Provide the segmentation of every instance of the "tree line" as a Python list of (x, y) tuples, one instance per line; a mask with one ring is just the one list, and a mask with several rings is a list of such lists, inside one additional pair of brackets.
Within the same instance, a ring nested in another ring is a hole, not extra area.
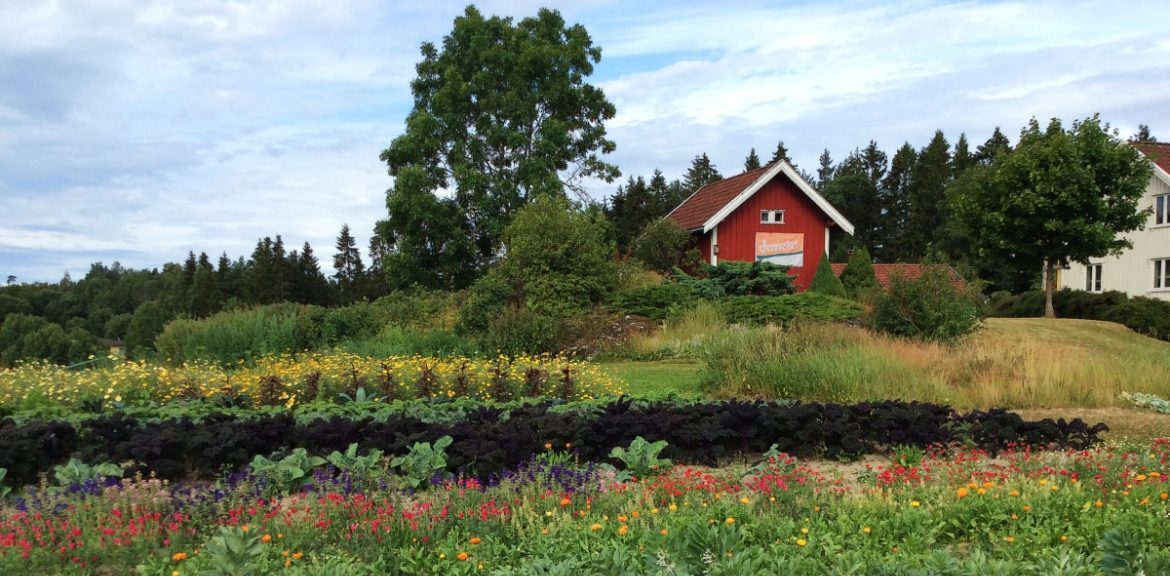
[(381, 297), (388, 291), (378, 264), (376, 249), (370, 251), (371, 267), (367, 267), (347, 224), (343, 226), (336, 241), (333, 261), (336, 272), (327, 278), (311, 245), (306, 241), (300, 249), (288, 250), (281, 235), (260, 238), (248, 259), (241, 256), (233, 260), (224, 252), (213, 262), (206, 252), (189, 252), (184, 261), (164, 264), (161, 269), (135, 269), (95, 262), (82, 279), (74, 281), (67, 272), (58, 283), (17, 284), (15, 278), (0, 290), (0, 364), (9, 365), (20, 359), (42, 358), (61, 363), (77, 362), (92, 354), (104, 354), (102, 340), (107, 346), (118, 341), (136, 351), (149, 350), (166, 323), (178, 317), (203, 318), (224, 310), (282, 302), (332, 306)]

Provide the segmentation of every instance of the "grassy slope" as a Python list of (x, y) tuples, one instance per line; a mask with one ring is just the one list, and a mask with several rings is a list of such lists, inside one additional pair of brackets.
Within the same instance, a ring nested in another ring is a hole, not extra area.
[[(1170, 398), (1170, 343), (1141, 336), (1117, 324), (1089, 320), (1022, 318), (988, 320), (982, 330), (954, 348), (895, 340), (848, 328), (829, 328), (829, 337), (840, 340), (831, 353), (799, 358), (802, 374), (822, 374), (825, 381), (860, 381), (851, 392), (853, 399), (901, 398), (946, 403), (961, 407), (980, 408), (1000, 406), (1026, 410), (1034, 417), (1083, 417), (1087, 420), (1108, 422), (1121, 435), (1170, 435), (1170, 416), (1130, 408), (1118, 395), (1122, 390), (1152, 393)], [(643, 395), (674, 391), (684, 394), (700, 394), (703, 366), (701, 362), (671, 361), (606, 363), (607, 371), (624, 381), (632, 394)]]

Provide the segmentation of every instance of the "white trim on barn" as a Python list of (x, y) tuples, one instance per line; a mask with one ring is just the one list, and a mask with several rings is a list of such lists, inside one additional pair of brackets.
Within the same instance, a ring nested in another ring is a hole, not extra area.
[(786, 162), (782, 160), (777, 162), (732, 200), (723, 207), (705, 222), (702, 229), (704, 233), (711, 231), (722, 221), (729, 216), (776, 175), (783, 173), (808, 197), (839, 226), (851, 236), (854, 232), (854, 226), (827, 201)]

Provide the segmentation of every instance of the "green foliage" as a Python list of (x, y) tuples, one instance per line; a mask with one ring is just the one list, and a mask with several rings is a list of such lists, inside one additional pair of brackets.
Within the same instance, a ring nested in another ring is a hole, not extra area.
[(814, 292), (841, 298), (846, 298), (846, 291), (841, 280), (834, 274), (828, 257), (821, 257), (813, 279), (808, 289), (809, 292)]
[(176, 363), (197, 359), (226, 363), (249, 359), (267, 354), (318, 349), (337, 344), (345, 340), (369, 338), (378, 333), (382, 323), (378, 306), (366, 303), (359, 303), (345, 307), (333, 308), (283, 303), (241, 310), (224, 311), (202, 320), (178, 319), (170, 322), (156, 339), (155, 346), (160, 356)]
[(625, 482), (635, 478), (640, 480), (663, 473), (673, 465), (670, 459), (659, 458), (659, 454), (669, 445), (664, 439), (651, 443), (646, 440), (641, 436), (637, 436), (631, 443), (628, 448), (614, 447), (609, 454), (609, 458), (620, 460), (625, 468), (617, 473), (616, 480), (620, 482)]
[(404, 484), (413, 489), (419, 489), (427, 487), (436, 475), (448, 476), (445, 449), (454, 442), (451, 436), (442, 436), (432, 444), (428, 442), (417, 442), (413, 444), (406, 455), (394, 457), (390, 463), (392, 467), (399, 470)]
[(798, 294), (766, 297), (746, 296), (726, 298), (716, 303), (729, 323), (737, 324), (758, 325), (774, 324), (782, 325), (797, 321), (824, 322), (844, 321), (859, 318), (862, 312), (861, 307), (855, 302), (815, 292), (808, 291)]
[(1135, 296), (1105, 312), (1102, 316), (1103, 320), (1120, 323), (1140, 333), (1164, 340), (1170, 341), (1170, 302), (1163, 300), (1140, 296)]
[(793, 277), (787, 274), (788, 268), (765, 262), (752, 262), (722, 261), (716, 266), (707, 265), (703, 269), (707, 277), (700, 279), (690, 276), (676, 269), (676, 277), (679, 284), (689, 287), (699, 298), (716, 299), (726, 296), (752, 295), (761, 296), (788, 294), (795, 292), (795, 288), (792, 282)]
[(271, 493), (288, 494), (295, 490), (300, 490), (309, 478), (313, 469), (326, 463), (326, 459), (316, 456), (310, 456), (304, 448), (296, 448), (288, 455), (276, 462), (261, 455), (256, 455), (251, 462), (250, 466), (254, 474), (264, 477), (269, 483), (268, 488)]
[(95, 465), (89, 465), (76, 458), (72, 458), (65, 464), (54, 467), (53, 474), (59, 485), (65, 487), (80, 484), (90, 480), (100, 480), (106, 477), (122, 478), (123, 470), (118, 466), (108, 462)]
[(1161, 397), (1153, 394), (1139, 393), (1134, 393), (1123, 391), (1120, 394), (1122, 398), (1137, 406), (1151, 409), (1164, 414), (1170, 414), (1170, 400)]
[(897, 445), (892, 448), (893, 455), (892, 460), (894, 465), (908, 468), (919, 466), (926, 456), (926, 452), (922, 447), (911, 445)]
[(688, 251), (692, 248), (690, 234), (675, 222), (664, 217), (648, 222), (632, 243), (633, 247), (632, 254), (649, 268), (667, 275), (676, 267), (684, 268), (693, 263), (688, 261)]
[(666, 283), (627, 290), (615, 293), (610, 302), (610, 307), (623, 313), (646, 316), (658, 321), (663, 321), (670, 317), (675, 316), (698, 299), (693, 290), (688, 286), (681, 283), (668, 282)]
[(484, 349), (510, 355), (552, 353), (558, 352), (565, 335), (566, 329), (562, 320), (551, 316), (540, 314), (529, 308), (516, 305), (509, 305), (492, 317), (482, 340)]
[(863, 247), (856, 250), (850, 255), (848, 263), (841, 273), (840, 279), (848, 296), (855, 299), (869, 299), (878, 297), (881, 293), (881, 287), (876, 278), (874, 267), (867, 249)]
[[(576, 190), (578, 179), (593, 177), (612, 182), (619, 170), (599, 158), (616, 147), (606, 136), (604, 124), (616, 111), (600, 89), (584, 82), (602, 55), (583, 26), (566, 24), (559, 12), (543, 9), (535, 16), (515, 22), (510, 18), (485, 17), (473, 6), (468, 6), (439, 47), (424, 42), (416, 79), (411, 84), (415, 105), (406, 120), (406, 129), (381, 155), (396, 183), (387, 193), (388, 218), (377, 229), (392, 251), (382, 261), (389, 281), (398, 288), (413, 285), (450, 289), (466, 286), (500, 255), (504, 229), (523, 206), (539, 197), (564, 197), (566, 189)], [(437, 198), (441, 189), (454, 191), (450, 198)]]
[(1133, 245), (1124, 233), (1143, 228), (1147, 215), (1137, 209), (1151, 172), (1150, 163), (1137, 149), (1120, 140), (1109, 125), (1096, 116), (1074, 123), (1068, 131), (1054, 118), (1044, 130), (1034, 118), (1022, 131), (1016, 150), (997, 155), (988, 168), (967, 170), (962, 179), (969, 179), (962, 195), (953, 199), (952, 205), (972, 243), (985, 253), (1011, 258), (1020, 265), (1038, 269), (1047, 262), (1050, 281), (1046, 289), (1050, 303), (1055, 270), (1071, 262), (1085, 262), (1089, 259), (1117, 253)]
[(952, 284), (950, 271), (944, 266), (927, 266), (920, 278), (909, 280), (896, 276), (892, 277), (888, 294), (878, 300), (870, 321), (874, 329), (895, 336), (920, 340), (953, 343), (977, 329), (982, 318), (982, 306), (978, 296), (969, 290), (957, 288)]
[(254, 565), (264, 553), (264, 545), (261, 541), (261, 535), (256, 531), (250, 531), (238, 526), (222, 526), (218, 533), (209, 540), (204, 551), (205, 558), (210, 567), (200, 572), (200, 576), (249, 576), (258, 573)]
[(90, 355), (99, 351), (94, 337), (78, 326), (67, 330), (59, 325), (48, 321), (40, 317), (21, 314), (9, 314), (0, 325), (0, 365), (10, 366), (21, 360), (44, 359), (59, 364), (66, 365), (83, 361)]
[(328, 455), (326, 460), (341, 472), (349, 475), (352, 480), (360, 486), (376, 486), (376, 477), (382, 470), (383, 452), (378, 449), (369, 449), (365, 455), (358, 455), (358, 443), (350, 443), (345, 452), (335, 451)]

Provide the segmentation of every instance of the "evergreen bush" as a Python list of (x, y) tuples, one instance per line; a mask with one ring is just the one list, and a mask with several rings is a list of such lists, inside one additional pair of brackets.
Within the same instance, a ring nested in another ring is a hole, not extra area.
[(845, 288), (841, 280), (833, 273), (831, 264), (828, 257), (822, 257), (807, 291), (825, 294), (831, 296), (842, 298), (848, 297)]

